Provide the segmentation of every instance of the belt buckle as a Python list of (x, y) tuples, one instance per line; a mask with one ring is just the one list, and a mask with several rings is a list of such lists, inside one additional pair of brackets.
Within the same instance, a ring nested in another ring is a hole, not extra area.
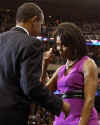
[(63, 94), (62, 97), (63, 99), (69, 97), (65, 94)]

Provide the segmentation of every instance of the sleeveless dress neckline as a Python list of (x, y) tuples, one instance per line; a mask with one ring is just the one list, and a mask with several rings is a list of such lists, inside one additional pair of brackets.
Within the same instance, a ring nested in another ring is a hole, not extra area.
[[(87, 59), (88, 57), (89, 56), (85, 56), (80, 59), (81, 60), (76, 61), (76, 63), (72, 66), (71, 71), (66, 74), (65, 73), (67, 71), (64, 71), (64, 74), (65, 77), (69, 75), (72, 71), (76, 65), (78, 65), (79, 62), (83, 59)], [(67, 70), (66, 67), (66, 63), (65, 66), (65, 70)]]

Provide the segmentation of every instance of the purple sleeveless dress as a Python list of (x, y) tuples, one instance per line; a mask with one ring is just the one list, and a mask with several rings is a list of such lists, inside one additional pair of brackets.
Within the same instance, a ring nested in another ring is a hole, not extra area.
[[(61, 94), (65, 92), (71, 91), (74, 90), (83, 89), (84, 87), (84, 79), (82, 71), (83, 64), (86, 59), (89, 59), (87, 58), (89, 57), (85, 56), (75, 64), (72, 69), (70, 73), (69, 74), (65, 76), (64, 73), (66, 66), (67, 65), (63, 65), (60, 69), (58, 73), (57, 88), (57, 89), (60, 93)], [(81, 113), (84, 102), (84, 99), (76, 98), (67, 98), (69, 99), (64, 99), (64, 101), (69, 103), (71, 106), (71, 111), (68, 117), (64, 120), (64, 116), (63, 112), (61, 113), (59, 117), (55, 117), (55, 119), (53, 123), (53, 125), (78, 125), (79, 123)], [(98, 125), (98, 118), (97, 113), (95, 108), (93, 108), (91, 114), (89, 121), (87, 125)]]

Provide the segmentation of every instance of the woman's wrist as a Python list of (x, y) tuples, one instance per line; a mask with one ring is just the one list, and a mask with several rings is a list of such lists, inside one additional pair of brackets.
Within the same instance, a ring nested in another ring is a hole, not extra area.
[(70, 112), (70, 104), (66, 102), (63, 101), (62, 110), (64, 113), (66, 118), (69, 114)]

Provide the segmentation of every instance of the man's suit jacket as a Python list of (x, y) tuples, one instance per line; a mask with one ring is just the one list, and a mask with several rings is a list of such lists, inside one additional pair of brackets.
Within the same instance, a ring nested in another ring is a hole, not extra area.
[(31, 103), (35, 103), (45, 108), (49, 111), (54, 114), (59, 115), (62, 105), (62, 100), (58, 97), (57, 96), (52, 94), (48, 89), (44, 87), (42, 83), (40, 83), (40, 75), (42, 67), (42, 50), (40, 44), (37, 44), (38, 40), (37, 39), (30, 36), (22, 29), (17, 27), (16, 27), (14, 28), (13, 28), (9, 31), (0, 34), (0, 124), (3, 125), (9, 125), (7, 124), (13, 125), (11, 124), (16, 125), (18, 124), (25, 125), (27, 121), (29, 110), (29, 106)]

